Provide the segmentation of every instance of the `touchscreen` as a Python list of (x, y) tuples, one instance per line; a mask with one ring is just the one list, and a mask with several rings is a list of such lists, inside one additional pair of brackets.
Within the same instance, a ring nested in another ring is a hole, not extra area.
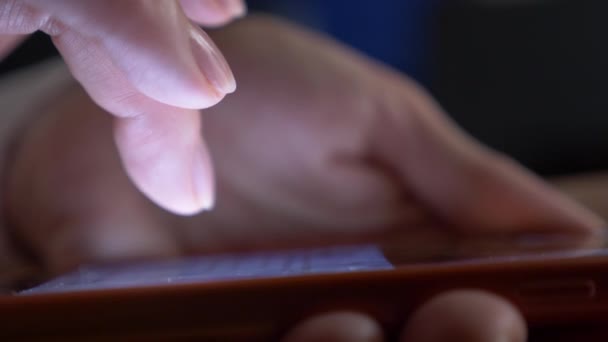
[(147, 262), (132, 264), (81, 267), (75, 271), (33, 288), (23, 291), (22, 294), (63, 291), (155, 285), (174, 283), (187, 283), (267, 277), (277, 277), (294, 275), (322, 273), (349, 272), (367, 270), (389, 269), (393, 267), (378, 247), (373, 245), (349, 246), (275, 252), (206, 256), (193, 257), (176, 260), (157, 262)]
[(249, 279), (327, 273), (385, 270), (416, 265), (458, 263), (508, 262), (522, 260), (608, 256), (608, 249), (603, 248), (605, 239), (591, 243), (587, 241), (573, 245), (573, 240), (543, 242), (527, 239), (526, 241), (503, 239), (442, 239), (426, 236), (409, 237), (406, 241), (396, 240), (389, 244), (378, 245), (374, 244), (326, 247), (322, 248), (267, 252), (228, 254), (192, 257), (165, 261), (156, 261), (122, 264), (83, 266), (72, 272), (21, 292), (21, 294), (87, 290), (107, 288), (137, 287), (181, 283), (195, 283), (216, 281)]

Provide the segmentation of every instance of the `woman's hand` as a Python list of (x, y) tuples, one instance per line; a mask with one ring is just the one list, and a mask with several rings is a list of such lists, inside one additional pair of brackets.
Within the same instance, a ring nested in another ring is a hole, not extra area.
[[(450, 341), (491, 342), (497, 341), (520, 342), (526, 341), (527, 334), (525, 321), (515, 307), (503, 299), (492, 294), (476, 290), (456, 290), (440, 294), (425, 303), (404, 322), (404, 326), (397, 340), (403, 342), (446, 342)], [(283, 342), (377, 342), (384, 341), (386, 337), (379, 324), (370, 317), (356, 312), (331, 312), (305, 320), (292, 329), (284, 338)]]
[(139, 189), (159, 205), (177, 213), (190, 214), (213, 205), (213, 183), (207, 150), (200, 136), (200, 118), (197, 109), (210, 107), (235, 90), (235, 80), (224, 58), (211, 40), (192, 20), (204, 25), (219, 25), (244, 14), (245, 8), (242, 0), (123, 1), (37, 0), (0, 0), (0, 56), (5, 55), (24, 35), (40, 30), (49, 34), (76, 78), (96, 103), (115, 116), (114, 132), (119, 152), (127, 172)]
[[(169, 214), (144, 198), (128, 181), (111, 137), (112, 123), (108, 115), (76, 87), (43, 107), (39, 117), (21, 137), (8, 173), (7, 210), (14, 232), (51, 270), (60, 271), (76, 263), (147, 256), (169, 256), (178, 254), (311, 245), (398, 232), (402, 235), (437, 228), (449, 233), (518, 235), (559, 234), (594, 234), (603, 224), (596, 216), (555, 191), (511, 161), (480, 146), (451, 123), (428, 95), (411, 81), (328, 40), (282, 22), (260, 18), (252, 18), (220, 31), (214, 37), (239, 77), (240, 91), (205, 113), (205, 133), (217, 171), (218, 198), (216, 208), (210, 212), (187, 218)], [(459, 291), (440, 295), (419, 310), (404, 327), (404, 339), (419, 341), (441, 340), (446, 336), (463, 336), (462, 340), (496, 340), (502, 336), (518, 342), (526, 337), (521, 315), (508, 303), (493, 295), (475, 291)], [(358, 339), (352, 333), (374, 340), (381, 339), (378, 325), (370, 318), (358, 313), (333, 313), (304, 322), (287, 336), (288, 340)], [(430, 321), (441, 322), (432, 330)]]

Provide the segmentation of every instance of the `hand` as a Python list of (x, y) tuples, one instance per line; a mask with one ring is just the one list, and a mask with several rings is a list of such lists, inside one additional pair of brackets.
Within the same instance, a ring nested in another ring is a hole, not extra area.
[[(464, 290), (457, 290), (438, 295), (425, 303), (411, 316), (398, 337), (399, 341), (408, 342), (427, 342), (470, 341), (489, 342), (498, 341), (521, 342), (526, 341), (527, 335), (525, 321), (517, 309), (503, 299), (491, 294), (480, 291)], [(301, 323), (290, 331), (284, 338), (284, 342), (315, 342), (319, 341), (346, 342), (379, 342), (385, 339), (385, 335), (378, 323), (363, 314), (352, 312), (335, 312), (314, 317)]]
[[(410, 81), (327, 40), (281, 22), (253, 18), (221, 31), (215, 37), (240, 79), (240, 92), (205, 113), (206, 123), (204, 129), (217, 169), (218, 199), (215, 211), (188, 218), (171, 215), (148, 202), (127, 180), (110, 136), (112, 121), (77, 88), (54, 100), (22, 136), (8, 175), (7, 211), (16, 233), (51, 270), (59, 271), (78, 262), (147, 256), (155, 256), (317, 244), (398, 231), (404, 233), (439, 227), (446, 232), (486, 234), (591, 234), (603, 224), (596, 216), (554, 191), (513, 162), (478, 145), (450, 123), (426, 93)], [(482, 292), (463, 291), (445, 294), (432, 300), (412, 316), (404, 331), (405, 339), (438, 333), (440, 338), (455, 331), (484, 340), (511, 334), (519, 341), (525, 337), (521, 315), (506, 301)], [(357, 313), (337, 313), (312, 319), (295, 328), (287, 338), (337, 336), (356, 323), (363, 335), (378, 336), (378, 326), (372, 319)], [(436, 331), (426, 329), (429, 320), (443, 319)]]
[(207, 35), (199, 28), (191, 23), (190, 19), (205, 25), (219, 25), (244, 14), (245, 8), (242, 0), (123, 1), (37, 0), (0, 0), (0, 56), (4, 55), (26, 34), (39, 30), (49, 34), (75, 76), (95, 102), (115, 116), (114, 134), (124, 166), (137, 187), (158, 204), (177, 213), (189, 214), (211, 206), (213, 202), (213, 183), (207, 150), (200, 136), (200, 117), (196, 109), (212, 106), (235, 89), (235, 80), (224, 58)]

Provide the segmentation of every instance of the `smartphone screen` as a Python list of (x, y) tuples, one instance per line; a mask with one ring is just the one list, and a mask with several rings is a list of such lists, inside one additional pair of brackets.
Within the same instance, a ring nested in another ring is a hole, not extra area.
[(254, 253), (241, 253), (191, 257), (174, 260), (104, 265), (83, 266), (72, 272), (21, 292), (23, 295), (44, 293), (136, 287), (253, 279), (258, 278), (271, 278), (334, 273), (387, 270), (424, 265), (511, 262), (539, 259), (574, 258), (593, 256), (608, 256), (608, 249), (604, 249), (605, 241), (573, 245), (571, 240), (544, 240), (540, 237), (516, 240), (503, 238), (483, 239), (439, 239), (435, 236), (408, 237), (407, 242), (397, 241), (390, 244), (368, 244)]
[(82, 267), (72, 273), (65, 275), (33, 288), (23, 291), (23, 294), (94, 289), (144, 286), (183, 283), (189, 283), (273, 277), (320, 273), (350, 272), (368, 270), (392, 269), (393, 265), (387, 260), (380, 249), (373, 245), (362, 245), (315, 249), (260, 253), (234, 254), (195, 257), (159, 262), (148, 262), (125, 265), (113, 265)]

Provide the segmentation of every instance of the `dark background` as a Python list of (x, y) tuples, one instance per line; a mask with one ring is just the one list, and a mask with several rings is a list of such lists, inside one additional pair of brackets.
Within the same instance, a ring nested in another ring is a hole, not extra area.
[(608, 168), (608, 42), (605, 37), (608, 32), (608, 1), (571, 0), (542, 2), (534, 5), (509, 7), (450, 6), (441, 14), (436, 81), (432, 87), (441, 102), (464, 128), (486, 143), (513, 156), (535, 171), (545, 174), (560, 174)]
[[(499, 5), (486, 5), (483, 1), (395, 0), (369, 2), (305, 0), (277, 1), (259, 0), (248, 2), (251, 9), (273, 12), (327, 33), (367, 54), (411, 75), (429, 88), (456, 121), (466, 130), (487, 144), (517, 159), (532, 170), (544, 175), (555, 175), (604, 169), (608, 169), (608, 104), (608, 0), (530, 1), (493, 1)], [(36, 34), (0, 64), (0, 74), (37, 62), (56, 54), (50, 40), (44, 34)]]

